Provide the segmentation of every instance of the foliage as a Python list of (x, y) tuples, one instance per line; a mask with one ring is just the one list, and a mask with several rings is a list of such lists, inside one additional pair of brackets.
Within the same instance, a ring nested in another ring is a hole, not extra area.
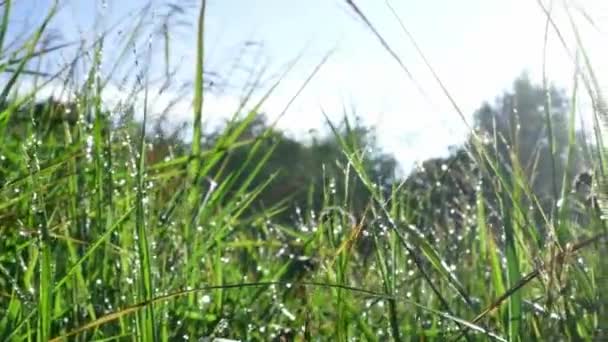
[[(596, 172), (579, 172), (583, 159), (593, 171), (599, 168), (595, 156), (603, 152), (577, 137), (573, 122), (576, 91), (568, 98), (556, 89), (548, 93), (523, 78), (516, 80), (513, 93), (504, 94), (495, 105), (483, 105), (476, 115), (478, 129), (448, 157), (428, 160), (404, 180), (396, 178), (394, 158), (379, 151), (374, 130), (346, 117), (339, 125), (328, 121), (331, 134), (306, 144), (290, 138), (267, 122), (260, 109), (282, 78), (257, 99), (248, 94), (246, 103), (222, 128), (205, 137), (198, 122), (188, 143), (182, 140), (184, 130), (165, 131), (163, 123), (150, 124), (149, 105), (152, 87), (139, 53), (134, 55), (135, 75), (126, 75), (124, 89), (131, 89), (126, 102), (111, 107), (104, 101), (113, 72), (102, 74), (100, 66), (107, 36), (103, 34), (86, 49), (90, 58), (78, 57), (68, 65), (83, 64), (86, 76), (77, 79), (69, 67), (48, 76), (37, 62), (56, 57), (38, 50), (56, 10), (55, 6), (19, 47), (2, 44), (11, 16), (11, 0), (0, 4), (0, 71), (9, 75), (3, 87), (0, 116), (0, 340), (15, 340), (169, 340), (219, 337), (246, 340), (426, 340), (589, 340), (605, 338), (602, 318), (606, 317), (606, 229), (598, 207), (581, 204), (595, 190)], [(204, 32), (205, 6), (201, 6), (198, 27), (197, 61), (192, 92), (197, 101), (192, 115), (202, 123), (205, 103)], [(149, 48), (146, 39), (158, 29), (137, 23), (124, 51)], [(58, 87), (69, 101), (39, 99), (45, 87)], [(131, 69), (131, 60), (120, 57), (115, 70)], [(175, 4), (170, 13), (181, 13)], [(171, 46), (166, 40), (162, 54)]]
[[(276, 221), (289, 224), (303, 220), (304, 213), (317, 212), (322, 210), (324, 189), (327, 185), (335, 200), (359, 218), (372, 198), (353, 172), (348, 174), (348, 161), (335, 136), (329, 135), (322, 138), (315, 137), (310, 144), (299, 142), (287, 136), (279, 130), (269, 127), (264, 115), (258, 115), (239, 137), (239, 141), (258, 140), (260, 144), (257, 152), (260, 156), (272, 151), (271, 155), (261, 168), (257, 177), (251, 182), (250, 187), (256, 188), (276, 173), (273, 182), (266, 187), (252, 203), (252, 209), (263, 212), (265, 208), (269, 208), (277, 203), (286, 202), (283, 211), (272, 218)], [(346, 124), (342, 125), (340, 135), (344, 137), (349, 136), (368, 148), (371, 153), (366, 162), (366, 170), (380, 185), (390, 189), (391, 184), (395, 182), (396, 162), (393, 157), (382, 153), (376, 144), (373, 129), (359, 125), (347, 131)], [(239, 166), (245, 164), (250, 153), (251, 145), (247, 145), (242, 148), (232, 150), (224, 158), (221, 167), (226, 170), (237, 170)], [(243, 184), (256, 165), (248, 165), (235, 179), (235, 184)], [(216, 144), (223, 128), (206, 138), (210, 147)]]

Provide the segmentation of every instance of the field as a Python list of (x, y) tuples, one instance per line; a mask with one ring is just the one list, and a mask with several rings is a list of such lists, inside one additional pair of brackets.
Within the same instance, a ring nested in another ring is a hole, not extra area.
[[(0, 221), (0, 341), (156, 341), (229, 339), (247, 341), (487, 341), (608, 341), (608, 232), (603, 217), (608, 165), (602, 139), (608, 112), (596, 74), (584, 48), (579, 49), (569, 94), (547, 84), (535, 85), (522, 75), (500, 104), (481, 106), (467, 141), (449, 157), (429, 160), (404, 178), (394, 173), (395, 161), (375, 148), (374, 132), (347, 116), (340, 123), (327, 120), (328, 136), (308, 145), (289, 139), (263, 117), (260, 108), (288, 72), (269, 86), (253, 85), (242, 107), (226, 116), (226, 125), (210, 135), (202, 127), (209, 74), (204, 64), (205, 0), (198, 9), (196, 57), (188, 92), (193, 95), (190, 127), (168, 130), (167, 119), (157, 122), (148, 116), (149, 103), (158, 95), (145, 66), (154, 61), (169, 72), (170, 39), (163, 40), (157, 58), (147, 60), (147, 36), (158, 29), (139, 22), (114, 45), (115, 66), (100, 68), (112, 31), (99, 33), (95, 40), (78, 45), (49, 39), (49, 26), (60, 7), (56, 2), (39, 25), (10, 45), (7, 36), (12, 24), (11, 0), (0, 2)], [(593, 129), (577, 129), (577, 99), (592, 98)], [(109, 83), (122, 79), (121, 91), (132, 94), (130, 103), (107, 103)], [(62, 49), (75, 49), (75, 57), (48, 73), (42, 61), (56, 61)], [(380, 36), (354, 2), (346, 1), (373, 34)], [(379, 47), (394, 55), (390, 46), (381, 38)], [(323, 72), (323, 60), (309, 76)], [(138, 14), (145, 20), (151, 8), (144, 8)], [(57, 100), (46, 99), (51, 87)]]

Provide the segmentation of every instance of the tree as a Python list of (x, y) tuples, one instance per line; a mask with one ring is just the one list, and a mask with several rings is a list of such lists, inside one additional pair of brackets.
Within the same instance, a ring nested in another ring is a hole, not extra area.
[[(475, 214), (477, 192), (484, 199), (490, 224), (499, 227), (501, 219), (500, 201), (505, 193), (504, 185), (510, 186), (514, 184), (502, 184), (496, 172), (501, 173), (502, 181), (511, 182), (514, 172), (521, 167), (522, 174), (520, 178), (529, 182), (531, 195), (538, 198), (544, 213), (549, 217), (559, 200), (564, 186), (570, 186), (570, 179), (585, 169), (581, 147), (584, 143), (580, 134), (575, 135), (576, 143), (568, 166), (568, 123), (569, 105), (564, 92), (552, 86), (546, 93), (542, 86), (534, 85), (525, 74), (515, 80), (512, 91), (506, 92), (497, 98), (493, 104), (483, 103), (474, 114), (476, 135), (481, 138), (485, 156), (478, 151), (472, 133), (463, 146), (453, 146), (450, 157), (430, 159), (426, 161), (407, 178), (406, 185), (408, 202), (410, 207), (411, 221), (420, 227), (427, 229), (430, 236), (449, 227), (459, 230), (470, 223), (465, 220)], [(529, 219), (533, 222), (543, 222), (539, 210), (531, 210)], [(520, 204), (522, 208), (536, 207), (532, 198), (525, 196)], [(550, 114), (550, 127), (546, 114), (547, 106)], [(568, 177), (564, 178), (567, 169)]]
[[(261, 185), (276, 173), (276, 177), (255, 200), (252, 207), (261, 210), (268, 208), (287, 199), (285, 210), (274, 218), (278, 221), (285, 223), (297, 222), (303, 218), (298, 216), (298, 212), (318, 212), (326, 206), (325, 192), (328, 188), (336, 204), (345, 205), (354, 214), (363, 212), (371, 197), (352, 168), (346, 177), (346, 170), (348, 162), (338, 138), (331, 133), (320, 139), (315, 139), (309, 144), (303, 143), (288, 137), (284, 132), (268, 126), (264, 115), (259, 115), (245, 130), (240, 136), (239, 141), (258, 140), (258, 150), (254, 153), (260, 158), (272, 149), (273, 151), (249, 186), (252, 190)], [(345, 123), (338, 127), (340, 136), (356, 140), (357, 146), (366, 146), (370, 152), (365, 161), (365, 170), (372, 179), (387, 189), (395, 180), (396, 160), (391, 156), (381, 152), (376, 142), (374, 129), (358, 124), (348, 130)], [(238, 170), (245, 164), (252, 152), (253, 144), (247, 144), (227, 153), (223, 165), (225, 175)], [(250, 163), (245, 170), (240, 172), (233, 186), (238, 188), (258, 164)], [(209, 136), (208, 145), (214, 145), (224, 128)], [(350, 194), (343, 195), (348, 181)]]
[[(561, 195), (563, 178), (566, 171), (569, 126), (568, 122), (569, 104), (564, 91), (552, 86), (546, 90), (541, 86), (534, 85), (525, 73), (514, 82), (512, 92), (507, 92), (496, 99), (494, 105), (485, 103), (474, 113), (475, 124), (480, 136), (485, 136), (492, 143), (487, 145), (486, 151), (491, 160), (496, 160), (502, 171), (510, 173), (519, 168), (523, 171), (523, 175), (529, 182), (534, 193), (539, 199), (545, 211), (549, 212)], [(580, 151), (574, 151), (570, 162), (571, 172), (576, 172), (580, 170), (582, 162)]]

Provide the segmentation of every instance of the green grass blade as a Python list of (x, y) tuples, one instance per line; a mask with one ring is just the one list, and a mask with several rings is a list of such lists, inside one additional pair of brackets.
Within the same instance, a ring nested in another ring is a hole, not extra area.
[(200, 196), (200, 188), (197, 183), (201, 166), (201, 161), (199, 157), (201, 150), (202, 126), (202, 116), (204, 96), (203, 82), (205, 49), (204, 41), (205, 27), (205, 22), (206, 0), (201, 0), (198, 22), (196, 65), (194, 79), (194, 97), (193, 104), (194, 110), (191, 155), (193, 156), (188, 171), (189, 178), (192, 186), (188, 196), (188, 204), (194, 211), (195, 204)]
[(13, 73), (0, 94), (0, 103), (5, 103), (11, 90), (16, 83), (22, 71), (31, 59), (42, 36), (50, 22), (56, 13), (58, 5), (57, 0), (54, 0), (52, 5), (41, 25), (37, 29), (32, 38), (28, 41), (26, 55), (20, 59), (15, 72)]
[(0, 22), (0, 57), (3, 57), (4, 53), (4, 42), (7, 30), (9, 23), (11, 7), (11, 4), (12, 0), (6, 0), (4, 4), (3, 5), (4, 9), (1, 21)]

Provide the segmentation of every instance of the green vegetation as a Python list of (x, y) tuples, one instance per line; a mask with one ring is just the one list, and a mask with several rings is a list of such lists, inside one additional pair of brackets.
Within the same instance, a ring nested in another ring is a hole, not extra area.
[[(602, 219), (606, 152), (590, 142), (588, 132), (575, 130), (577, 99), (586, 94), (594, 100), (595, 141), (600, 141), (608, 115), (591, 63), (585, 54), (570, 94), (545, 84), (536, 86), (524, 75), (515, 80), (513, 90), (479, 107), (469, 139), (445, 158), (429, 159), (402, 180), (396, 172), (396, 161), (378, 148), (375, 131), (346, 115), (339, 124), (327, 120), (328, 134), (306, 143), (293, 140), (267, 121), (260, 109), (287, 72), (256, 99), (257, 82), (245, 93), (245, 103), (231, 114), (223, 127), (206, 135), (203, 130), (207, 72), (204, 68), (205, 0), (199, 10), (196, 60), (190, 92), (194, 99), (192, 137), (183, 140), (184, 129), (169, 131), (170, 123), (161, 120), (153, 124), (148, 110), (155, 91), (148, 69), (147, 36), (158, 29), (144, 25), (149, 6), (138, 14), (143, 19), (120, 37), (115, 65), (100, 67), (111, 30), (79, 48), (75, 59), (49, 74), (41, 62), (75, 46), (48, 39), (48, 26), (58, 10), (56, 5), (30, 35), (8, 44), (12, 0), (1, 1), (0, 42), (0, 251), (0, 341), (109, 341), (113, 340), (166, 341), (221, 337), (242, 340), (488, 341), (600, 340), (608, 338), (608, 267), (605, 223)], [(130, 94), (131, 103), (107, 104), (109, 84), (117, 78), (127, 81), (120, 90)], [(163, 46), (166, 79), (170, 79), (169, 33), (165, 24)], [(51, 87), (62, 100), (42, 98), (41, 93)], [(167, 11), (167, 19), (183, 10), (174, 5), (157, 9)], [(130, 58), (134, 46), (147, 54), (135, 54), (135, 69)], [(354, 3), (347, 1), (359, 16), (364, 17)], [(322, 61), (310, 76), (322, 71)]]

